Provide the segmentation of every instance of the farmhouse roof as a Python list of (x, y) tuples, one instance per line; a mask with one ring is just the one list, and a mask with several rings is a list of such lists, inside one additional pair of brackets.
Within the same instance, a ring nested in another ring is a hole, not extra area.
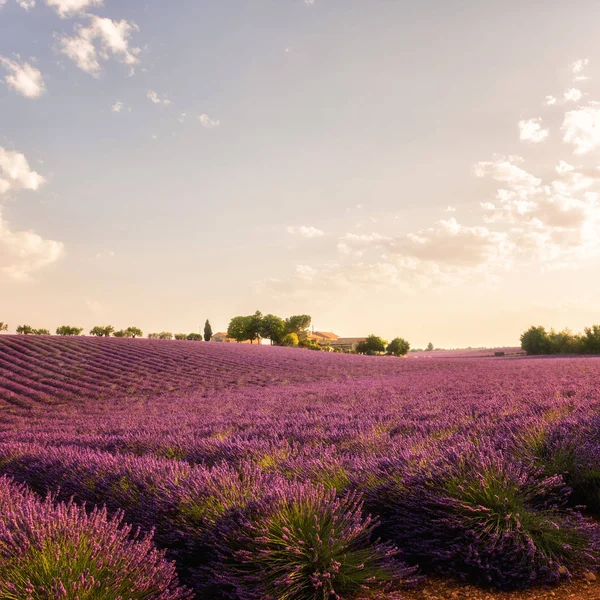
[(332, 340), (336, 340), (340, 337), (332, 332), (326, 332), (316, 331), (312, 333), (314, 334), (313, 335), (321, 337), (327, 339)]

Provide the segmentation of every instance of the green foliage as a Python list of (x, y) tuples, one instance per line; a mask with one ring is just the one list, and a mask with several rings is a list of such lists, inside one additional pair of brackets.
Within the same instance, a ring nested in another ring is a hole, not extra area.
[(49, 330), (44, 328), (39, 328), (41, 329), (36, 329), (34, 332), (35, 335), (51, 335)]
[(577, 334), (567, 329), (557, 332), (552, 329), (548, 333), (543, 326), (532, 326), (521, 335), (521, 348), (531, 355), (566, 354), (600, 354), (600, 325), (594, 325), (585, 329), (583, 334)]
[(281, 342), (283, 346), (293, 347), (298, 346), (299, 342), (298, 335), (294, 333), (288, 333), (283, 337), (282, 342)]
[(432, 342), (429, 342), (426, 348), (426, 351), (430, 352), (434, 350), (434, 346)]
[(187, 334), (182, 333), (178, 333), (174, 335), (175, 340), (180, 340), (178, 341), (186, 340), (187, 338)]
[(83, 328), (76, 327), (67, 325), (63, 325), (56, 329), (56, 334), (63, 336), (79, 336), (83, 332)]
[(5, 322), (0, 322), (0, 332), (9, 330), (8, 329), (8, 324), (4, 323)]
[(113, 335), (117, 338), (122, 338), (129, 337), (131, 336), (128, 336), (126, 331), (124, 330), (117, 330), (119, 331), (115, 331)]
[(263, 317), (261, 312), (257, 310), (254, 314), (248, 317), (247, 339), (248, 339), (252, 342), (260, 337), (262, 329), (262, 321)]
[(272, 314), (267, 314), (262, 319), (260, 335), (264, 338), (270, 339), (272, 345), (281, 343), (284, 336), (285, 328), (285, 324), (284, 320), (277, 316)]
[(252, 317), (244, 316), (238, 316), (231, 319), (227, 331), (227, 337), (234, 339), (238, 342), (242, 342), (250, 339), (250, 330)]
[(395, 356), (403, 356), (407, 354), (410, 349), (410, 343), (402, 338), (397, 337), (390, 342), (387, 347), (387, 352)]
[(114, 328), (111, 324), (107, 326), (97, 326), (93, 327), (90, 331), (90, 335), (100, 337), (108, 337), (114, 333)]
[(386, 351), (386, 342), (382, 338), (375, 335), (371, 334), (363, 341), (358, 343), (356, 350), (357, 353), (362, 354), (375, 355)]
[(532, 326), (520, 336), (521, 348), (531, 355), (535, 355), (550, 354), (550, 340), (548, 334), (543, 326)]
[(211, 325), (209, 320), (207, 319), (205, 323), (204, 330), (204, 341), (208, 342), (211, 341), (212, 336), (213, 334)]
[(152, 333), (148, 334), (148, 339), (173, 340), (173, 334), (169, 332), (161, 332), (159, 333)]
[(126, 336), (129, 337), (134, 338), (143, 337), (143, 333), (142, 330), (136, 327), (129, 327), (125, 330), (129, 335)]
[(312, 321), (311, 316), (307, 315), (293, 315), (285, 320), (285, 334), (291, 333), (295, 333), (300, 339), (306, 331), (310, 326)]
[(199, 333), (191, 333), (186, 336), (187, 341), (192, 341), (199, 342), (203, 341), (203, 336)]
[(35, 329), (32, 327), (28, 325), (19, 325), (16, 329), (16, 333), (20, 335), (31, 335), (35, 333)]
[(307, 337), (302, 337), (299, 341), (298, 345), (299, 347), (316, 351), (320, 351), (323, 349), (322, 348), (316, 341), (312, 340)]

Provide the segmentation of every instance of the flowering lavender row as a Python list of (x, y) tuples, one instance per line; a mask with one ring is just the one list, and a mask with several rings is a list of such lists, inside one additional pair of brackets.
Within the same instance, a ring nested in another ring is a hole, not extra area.
[[(203, 598), (369, 598), (415, 581), (413, 567), (505, 588), (552, 582), (596, 567), (598, 555), (597, 525), (582, 516), (579, 505), (600, 511), (600, 360), (592, 358), (505, 358), (452, 356), (406, 360), (306, 353), (302, 350), (157, 342), (160, 346), (136, 346), (140, 340), (108, 340), (125, 346), (110, 346), (101, 340), (79, 340), (43, 350), (12, 338), (11, 353), (22, 352), (22, 388), (40, 385), (40, 379), (27, 380), (26, 364), (58, 367), (54, 350), (76, 356), (81, 372), (70, 380), (80, 391), (8, 402), (0, 413), (0, 470), (42, 495), (50, 491), (124, 515), (125, 521), (147, 532), (155, 530), (155, 541), (176, 563), (180, 577)], [(120, 388), (95, 392), (83, 381), (93, 380), (102, 355), (126, 387), (139, 375), (138, 394)], [(181, 384), (157, 369), (172, 360), (188, 364), (180, 368)]]

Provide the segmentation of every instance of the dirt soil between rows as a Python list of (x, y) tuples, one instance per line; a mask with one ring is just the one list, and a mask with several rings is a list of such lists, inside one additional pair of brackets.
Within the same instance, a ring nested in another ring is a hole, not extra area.
[(405, 600), (600, 600), (600, 576), (589, 575), (590, 579), (597, 578), (592, 581), (588, 581), (584, 578), (579, 578), (551, 587), (537, 587), (526, 590), (503, 592), (491, 590), (484, 590), (478, 587), (432, 578), (428, 580), (426, 584), (418, 589), (403, 592), (401, 597)]

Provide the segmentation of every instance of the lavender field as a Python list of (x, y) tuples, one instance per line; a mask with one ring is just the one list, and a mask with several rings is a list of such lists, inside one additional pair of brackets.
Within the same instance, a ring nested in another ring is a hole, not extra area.
[(431, 576), (466, 582), (485, 588), (520, 589), (544, 585), (594, 572), (600, 555), (600, 530), (595, 522), (600, 510), (600, 358), (493, 357), (494, 351), (431, 353), (401, 359), (318, 353), (294, 349), (165, 341), (1, 336), (0, 351), (0, 598), (81, 600), (218, 598), (283, 600), (373, 598), (399, 598)]

